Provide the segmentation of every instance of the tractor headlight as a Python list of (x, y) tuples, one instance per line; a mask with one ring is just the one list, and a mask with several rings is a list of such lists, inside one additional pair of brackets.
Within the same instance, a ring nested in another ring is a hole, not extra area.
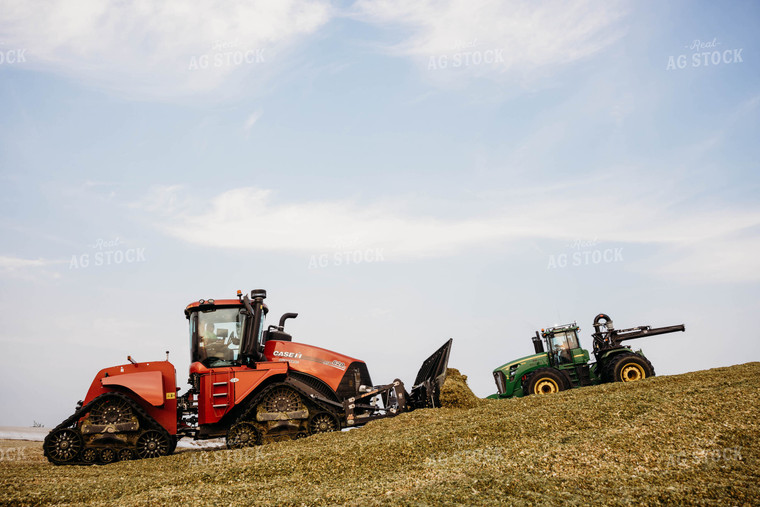
[(494, 371), (493, 374), (497, 387), (499, 394), (505, 394), (506, 390), (504, 375), (503, 371)]
[(509, 370), (509, 378), (511, 382), (513, 380), (517, 369), (519, 365), (512, 365)]

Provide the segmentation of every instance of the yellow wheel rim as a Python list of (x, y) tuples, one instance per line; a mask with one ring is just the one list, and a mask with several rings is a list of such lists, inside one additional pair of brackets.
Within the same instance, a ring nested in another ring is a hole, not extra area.
[(557, 383), (553, 379), (549, 378), (542, 378), (535, 384), (534, 391), (535, 394), (550, 394), (559, 392), (559, 387)]
[(634, 363), (630, 363), (623, 366), (621, 373), (621, 380), (624, 382), (628, 382), (640, 380), (645, 378), (646, 374), (642, 366), (638, 364)]

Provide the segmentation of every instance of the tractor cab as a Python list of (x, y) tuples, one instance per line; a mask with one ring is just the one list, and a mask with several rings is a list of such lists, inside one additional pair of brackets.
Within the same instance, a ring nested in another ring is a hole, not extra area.
[(287, 313), (282, 315), (278, 325), (266, 326), (267, 307), (263, 301), (266, 297), (266, 291), (259, 289), (251, 292), (251, 298), (238, 291), (238, 299), (214, 300), (200, 300), (187, 306), (184, 312), (189, 322), (191, 353), (191, 363), (199, 362), (207, 368), (214, 368), (245, 365), (254, 362), (267, 360), (264, 354), (266, 343), (271, 340), (291, 341), (293, 337), (284, 331), (285, 320), (297, 317), (298, 313)]
[(588, 359), (588, 353), (581, 348), (577, 333), (580, 330), (576, 323), (553, 327), (542, 330), (542, 336), (546, 344), (546, 351), (549, 357), (550, 362), (556, 367), (560, 367), (564, 365), (571, 365), (575, 363), (585, 363)]
[(199, 362), (208, 368), (212, 368), (243, 365), (248, 360), (261, 360), (265, 340), (267, 307), (262, 300), (267, 296), (263, 289), (252, 293), (253, 300), (239, 293), (237, 299), (213, 300), (215, 299), (202, 300), (192, 303), (185, 308), (185, 315), (189, 322), (191, 359), (191, 363)]
[(248, 311), (236, 300), (206, 301), (202, 300), (189, 306), (186, 310), (187, 317), (189, 322), (191, 358), (192, 363), (199, 362), (208, 368), (231, 366), (240, 364), (241, 343), (244, 337), (249, 319)]

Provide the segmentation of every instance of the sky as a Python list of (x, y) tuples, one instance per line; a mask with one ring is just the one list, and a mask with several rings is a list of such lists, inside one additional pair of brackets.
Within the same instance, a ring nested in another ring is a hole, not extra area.
[(235, 297), (236, 290), (267, 289), (271, 316), (299, 312), (286, 326), (297, 340), (366, 360), (375, 385), (399, 379), (411, 384), (422, 361), (449, 338), (454, 339), (449, 365), (462, 371), (477, 396), (495, 393), (492, 369), (534, 351), (530, 338), (540, 328), (573, 322), (581, 326), (581, 343), (590, 350), (593, 316), (606, 312), (619, 328), (685, 324), (686, 332), (635, 340), (661, 376), (760, 360), (760, 333), (752, 320), (760, 311), (760, 142), (759, 3), (752, 1), (334, 1), (126, 2), (0, 1), (0, 304), (6, 316), (0, 339), (0, 425), (53, 427), (71, 414), (100, 368), (125, 363), (127, 354), (143, 362), (171, 357), (184, 393), (190, 359), (184, 306), (199, 299)]

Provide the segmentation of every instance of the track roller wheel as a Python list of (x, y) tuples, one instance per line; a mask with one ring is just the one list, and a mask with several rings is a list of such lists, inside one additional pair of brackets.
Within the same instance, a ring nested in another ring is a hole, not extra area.
[(115, 449), (108, 447), (101, 449), (99, 456), (99, 461), (104, 464), (108, 464), (113, 462), (117, 460), (118, 456), (117, 452)]
[(561, 372), (552, 368), (540, 368), (532, 373), (526, 382), (527, 388), (525, 391), (525, 395), (537, 394), (541, 395), (552, 394), (568, 389), (570, 387), (567, 377)]
[(137, 438), (136, 449), (137, 454), (141, 459), (148, 458), (153, 458), (168, 454), (170, 444), (164, 433), (156, 430), (146, 430)]
[(337, 431), (339, 428), (339, 424), (334, 415), (325, 411), (319, 412), (312, 415), (309, 421), (309, 430), (311, 434), (323, 433)]
[(266, 395), (262, 403), (264, 410), (269, 413), (277, 413), (298, 411), (303, 407), (301, 398), (299, 394), (291, 388), (282, 386), (274, 389)]
[(118, 457), (119, 461), (128, 461), (133, 459), (134, 457), (134, 452), (130, 449), (126, 448), (122, 448), (118, 453)]
[(91, 423), (101, 425), (126, 423), (131, 421), (133, 416), (133, 410), (125, 400), (118, 398), (106, 398), (94, 406), (90, 412), (89, 417)]
[(246, 447), (250, 447), (261, 444), (261, 434), (257, 427), (253, 424), (248, 422), (241, 422), (232, 426), (228, 431), (226, 438), (227, 447), (231, 449), (237, 449)]
[(81, 458), (82, 461), (87, 464), (91, 464), (95, 462), (98, 457), (98, 453), (97, 449), (91, 448), (87, 448), (82, 451)]
[(51, 462), (57, 465), (68, 464), (74, 462), (79, 455), (83, 447), (83, 442), (82, 437), (78, 430), (67, 428), (52, 431), (46, 438), (43, 447), (45, 454)]

